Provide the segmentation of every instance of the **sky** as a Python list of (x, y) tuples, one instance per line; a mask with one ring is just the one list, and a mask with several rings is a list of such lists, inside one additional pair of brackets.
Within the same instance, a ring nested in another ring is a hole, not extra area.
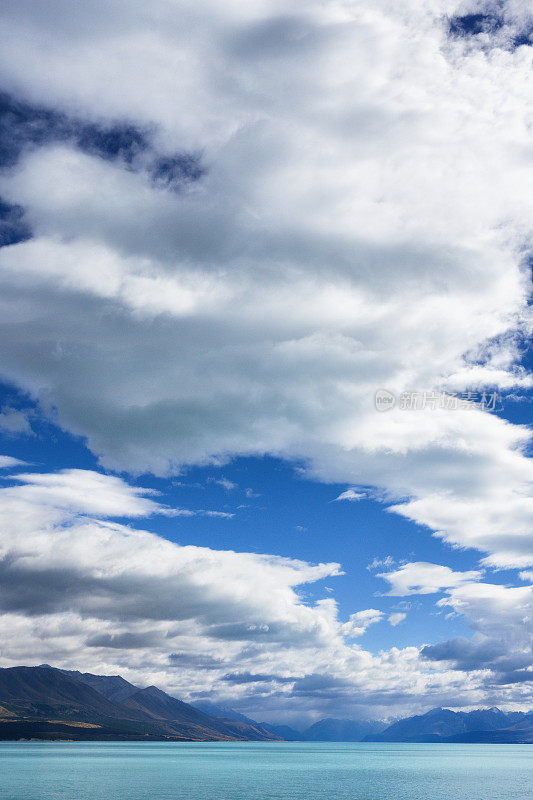
[(212, 699), (261, 720), (303, 725), (323, 717), (391, 719), (441, 706), (466, 710), (478, 707), (532, 709), (533, 621), (531, 290), (533, 199), (532, 90), (533, 10), (524, 0), (260, 0), (193, 3), (186, 0), (88, 0), (81, 5), (61, 0), (5, 0), (0, 11), (0, 483), (0, 666), (48, 664), (155, 684), (189, 702)]

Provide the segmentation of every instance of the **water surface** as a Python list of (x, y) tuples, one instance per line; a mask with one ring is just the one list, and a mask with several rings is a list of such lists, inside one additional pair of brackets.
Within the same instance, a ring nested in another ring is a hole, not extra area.
[(13, 742), (0, 744), (0, 797), (4, 800), (533, 800), (533, 745), (318, 743), (98, 743)]

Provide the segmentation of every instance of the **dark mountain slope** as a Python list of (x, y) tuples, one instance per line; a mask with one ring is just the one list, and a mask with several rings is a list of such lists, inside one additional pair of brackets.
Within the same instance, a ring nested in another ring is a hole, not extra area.
[[(161, 726), (135, 719), (121, 705), (109, 700), (92, 688), (57, 670), (45, 667), (16, 667), (0, 669), (0, 739), (36, 738), (51, 739), (160, 739), (169, 737)], [(174, 731), (174, 738), (183, 738)]]
[(175, 720), (199, 725), (204, 724), (209, 725), (215, 721), (214, 719), (183, 702), (171, 696), (153, 685), (143, 689), (139, 689), (123, 701), (123, 706), (133, 711), (141, 713), (153, 719)]
[(88, 716), (100, 716), (112, 718), (121, 718), (125, 716), (123, 708), (92, 688), (55, 669), (43, 667), (15, 667), (0, 669), (0, 704), (19, 714), (31, 712), (32, 716), (49, 716), (51, 711), (64, 714), (71, 718), (84, 719)]
[[(275, 740), (279, 738), (258, 726), (236, 721), (215, 719), (154, 687), (139, 689), (118, 676), (100, 676), (72, 671), (63, 671), (47, 666), (0, 669), (0, 739), (25, 737), (91, 739), (122, 738), (181, 739), (198, 741), (237, 740)], [(121, 703), (110, 698), (125, 697)], [(99, 687), (108, 697), (93, 687)]]
[(204, 713), (190, 705), (171, 696), (154, 686), (139, 690), (124, 701), (123, 706), (133, 711), (141, 712), (151, 719), (178, 722), (182, 725), (191, 726), (190, 730), (195, 730), (198, 726), (211, 729), (216, 734), (239, 739), (268, 740), (275, 740), (279, 737), (261, 728), (255, 723), (250, 723), (227, 719), (215, 718)]
[(110, 700), (120, 703), (140, 689), (120, 676), (109, 676), (99, 675), (71, 670), (59, 670), (65, 674), (69, 675), (75, 679), (92, 687)]

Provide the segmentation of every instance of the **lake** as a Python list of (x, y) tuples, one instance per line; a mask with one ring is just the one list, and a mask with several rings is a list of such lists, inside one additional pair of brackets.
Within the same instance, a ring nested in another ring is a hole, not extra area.
[(533, 796), (533, 745), (320, 743), (105, 743), (0, 742), (0, 797), (4, 800), (501, 800), (530, 800)]

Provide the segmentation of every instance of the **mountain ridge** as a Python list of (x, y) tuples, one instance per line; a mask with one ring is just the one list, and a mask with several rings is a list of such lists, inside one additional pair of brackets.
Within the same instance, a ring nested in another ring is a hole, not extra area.
[(486, 709), (477, 709), (469, 712), (455, 711), (443, 708), (434, 708), (422, 715), (416, 715), (396, 721), (380, 733), (366, 735), (364, 741), (383, 742), (444, 742), (449, 743), (458, 742), (490, 742), (533, 743), (533, 712), (505, 712), (496, 707)]
[[(0, 739), (26, 738), (123, 739), (189, 740), (194, 741), (279, 740), (277, 736), (256, 725), (252, 726), (242, 722), (230, 723), (206, 715), (154, 686), (143, 689), (130, 684), (119, 676), (101, 676), (73, 671), (65, 671), (47, 665), (38, 667), (13, 667), (0, 669)], [(110, 699), (103, 692), (116, 696), (117, 692), (128, 693), (123, 702)], [(96, 689), (97, 684), (103, 691)]]

